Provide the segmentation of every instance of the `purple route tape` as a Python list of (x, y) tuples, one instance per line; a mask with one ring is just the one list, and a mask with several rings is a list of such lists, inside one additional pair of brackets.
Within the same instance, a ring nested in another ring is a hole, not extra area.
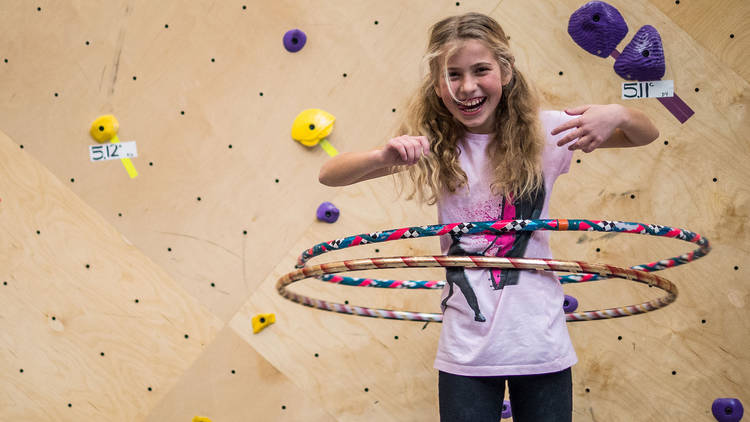
[[(624, 19), (616, 8), (603, 1), (589, 1), (578, 9), (569, 17), (568, 32), (571, 37), (581, 48), (594, 55), (604, 58), (611, 55), (615, 60), (615, 71), (622, 77), (629, 80), (650, 81), (659, 80), (665, 75), (665, 59), (661, 39), (658, 32), (653, 26), (645, 25), (637, 32), (631, 41), (624, 49), (622, 55), (616, 48), (627, 34), (628, 28)], [(674, 97), (657, 98), (681, 123), (685, 123), (695, 112), (678, 96), (674, 93)]]
[[(695, 112), (675, 93), (673, 97), (657, 98), (663, 106), (676, 117), (681, 124), (684, 124)], [(610, 56), (616, 59), (621, 55), (617, 49), (612, 51)]]

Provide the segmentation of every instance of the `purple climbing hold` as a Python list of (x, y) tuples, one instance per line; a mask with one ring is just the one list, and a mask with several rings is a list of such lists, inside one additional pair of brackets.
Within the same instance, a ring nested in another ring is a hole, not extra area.
[(565, 294), (563, 305), (564, 312), (567, 313), (574, 312), (578, 307), (578, 302), (576, 298), (572, 296), (566, 295)]
[(714, 401), (712, 405), (712, 412), (717, 421), (722, 422), (737, 422), (741, 420), (744, 413), (744, 409), (739, 399), (733, 398), (719, 398)]
[(302, 49), (306, 43), (307, 38), (305, 33), (298, 29), (294, 29), (286, 32), (283, 38), (283, 43), (285, 48), (290, 52), (296, 52)]
[(340, 213), (339, 209), (335, 207), (332, 203), (328, 202), (322, 202), (318, 208), (316, 214), (318, 220), (324, 221), (330, 223), (334, 223), (338, 218)]
[(600, 57), (606, 58), (626, 36), (628, 29), (626, 22), (616, 8), (602, 1), (590, 1), (578, 9), (570, 16), (568, 28), (568, 32), (574, 41), (586, 51)]
[(614, 70), (618, 75), (627, 80), (648, 81), (659, 80), (665, 75), (665, 60), (661, 38), (657, 30), (652, 26), (646, 25), (640, 28), (616, 60), (614, 66)]
[(511, 404), (509, 400), (504, 400), (502, 410), (501, 419), (507, 419), (512, 417), (512, 415)]

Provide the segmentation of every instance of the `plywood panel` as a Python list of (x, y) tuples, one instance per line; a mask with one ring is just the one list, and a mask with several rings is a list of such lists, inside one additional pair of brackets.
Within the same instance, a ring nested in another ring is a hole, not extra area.
[[(663, 311), (625, 319), (574, 324), (570, 328), (581, 361), (574, 369), (575, 419), (654, 420), (710, 419), (710, 403), (714, 398), (726, 396), (747, 397), (747, 392), (731, 374), (743, 373), (748, 362), (743, 340), (732, 333), (745, 332), (747, 286), (737, 265), (747, 259), (745, 224), (748, 216), (740, 211), (750, 198), (742, 183), (749, 168), (742, 164), (749, 151), (737, 133), (746, 130), (747, 84), (730, 70), (717, 72), (707, 79), (704, 68), (721, 68), (720, 62), (655, 9), (618, 2), (633, 31), (646, 22), (658, 26), (669, 51), (680, 52), (670, 57), (668, 71), (682, 97), (697, 113), (683, 126), (655, 100), (625, 104), (648, 111), (663, 135), (651, 146), (635, 150), (598, 151), (592, 155), (577, 154), (570, 174), (560, 179), (552, 209), (552, 216), (615, 219), (671, 224), (701, 232), (715, 242), (714, 252), (699, 262), (664, 273), (681, 287), (680, 300)], [(556, 108), (589, 103), (619, 102), (619, 78), (612, 70), (613, 61), (595, 58), (581, 51), (565, 33), (568, 15), (580, 5), (573, 2), (550, 4), (504, 1), (493, 12), (511, 35), (520, 67), (539, 83), (547, 107)], [(247, 338), (258, 350), (284, 372), (296, 374), (324, 400), (348, 389), (356, 392), (362, 376), (374, 376), (360, 363), (375, 361), (391, 365), (392, 344), (358, 343), (354, 334), (366, 330), (393, 330), (387, 321), (343, 322), (324, 315), (316, 316), (305, 309), (305, 318), (288, 322), (277, 338)], [(672, 240), (559, 233), (552, 237), (555, 256), (629, 266), (690, 251), (691, 245)], [(366, 209), (359, 224), (349, 230), (347, 234), (434, 222), (434, 215), (413, 212), (409, 204), (393, 203), (388, 188), (379, 181), (344, 190), (336, 199), (348, 211)], [(596, 309), (639, 302), (657, 297), (657, 292), (625, 282), (610, 281), (588, 286), (566, 286), (566, 291), (580, 299), (582, 309)], [(273, 299), (274, 276), (269, 278), (233, 321), (233, 326), (272, 303), (289, 318), (294, 309)], [(341, 369), (306, 364), (310, 352), (333, 346)], [(398, 396), (412, 395), (408, 383), (393, 384), (392, 371), (375, 378), (377, 390), (399, 391)], [(417, 414), (428, 420), (436, 418), (412, 403), (414, 413), (383, 406), (392, 419), (407, 419)], [(359, 417), (344, 403), (331, 399), (325, 402), (332, 413), (346, 419)], [(299, 286), (299, 290), (342, 300), (351, 298), (353, 293)], [(409, 304), (372, 291), (368, 302), (404, 307)], [(400, 207), (407, 211), (403, 221), (382, 222), (381, 213), (395, 214)], [(311, 227), (307, 245), (337, 236), (313, 235), (317, 230)], [(355, 397), (356, 408), (364, 412), (374, 411), (367, 403)], [(280, 354), (274, 351), (291, 342), (297, 345)], [(373, 256), (370, 249), (351, 256)], [(352, 202), (352, 198), (361, 198), (364, 205)], [(717, 108), (728, 112), (717, 115)]]
[[(349, 143), (375, 143), (392, 124), (401, 96), (381, 96), (384, 85), (395, 92), (401, 81), (398, 73), (385, 75), (381, 52), (390, 50), (404, 55), (389, 30), (396, 27), (409, 34), (417, 30), (381, 16), (378, 26), (364, 8), (358, 21), (346, 17), (350, 10), (334, 3), (325, 6), (289, 2), (243, 5), (226, 3), (175, 3), (158, 5), (152, 2), (125, 1), (103, 5), (81, 2), (65, 7), (13, 8), (4, 16), (5, 24), (24, 22), (17, 41), (6, 45), (9, 61), (0, 80), (6, 96), (0, 114), (0, 126), (162, 267), (221, 318), (227, 321), (294, 239), (314, 218), (315, 207), (326, 198), (327, 190), (315, 182), (318, 170), (326, 155), (320, 148), (308, 149), (291, 140), (289, 134), (294, 117), (305, 108), (323, 108), (338, 118), (331, 142), (342, 150)], [(88, 162), (89, 126), (98, 115), (112, 113), (120, 122), (120, 139), (137, 142), (140, 156), (132, 161), (141, 175), (131, 181), (120, 162), (94, 163)], [(311, 34), (307, 47), (297, 54), (289, 54), (280, 43), (284, 31), (300, 25)], [(365, 128), (357, 123), (361, 115), (368, 115)], [(325, 24), (330, 21), (347, 22), (340, 26)]]
[(148, 416), (147, 421), (190, 421), (196, 416), (208, 417), (213, 421), (222, 422), (255, 420), (262, 421), (289, 420), (334, 421), (333, 417), (325, 412), (317, 401), (311, 399), (288, 378), (272, 366), (244, 341), (236, 335), (232, 329), (225, 327), (190, 369), (186, 370), (181, 380)]
[[(693, 40), (718, 58), (722, 65), (734, 71), (746, 81), (750, 81), (750, 55), (747, 49), (747, 40), (750, 35), (748, 22), (750, 22), (750, 3), (740, 0), (727, 0), (711, 1), (707, 0), (693, 1), (661, 0), (650, 0), (653, 4), (683, 30), (690, 35)], [(667, 54), (672, 55), (668, 50)]]
[[(316, 224), (310, 228), (230, 323), (233, 329), (275, 366), (292, 378), (339, 420), (437, 420), (437, 373), (431, 367), (441, 325), (416, 322), (384, 320), (337, 314), (304, 307), (281, 298), (275, 291), (276, 280), (282, 275), (292, 270), (300, 252), (316, 243), (362, 232), (365, 228), (362, 223), (369, 222), (372, 229), (386, 229), (391, 221), (416, 222), (434, 218), (433, 209), (410, 206), (389, 207), (394, 195), (388, 193), (389, 180), (379, 180), (367, 186), (349, 188), (336, 197), (336, 203), (344, 213), (336, 225)], [(299, 282), (289, 287), (293, 291), (313, 297), (354, 305), (439, 313), (439, 292), (358, 288), (326, 284), (313, 279)], [(436, 237), (421, 240), (369, 245), (329, 253), (313, 260), (311, 264), (357, 257), (415, 255), (440, 253)], [(415, 270), (410, 273), (402, 271), (379, 271), (359, 272), (351, 275), (387, 278), (441, 279), (441, 271)], [(259, 335), (252, 335), (245, 330), (244, 323), (254, 314), (271, 311), (276, 314), (277, 322)]]
[[(265, 360), (252, 367), (285, 385), (291, 381), (306, 398), (336, 419), (434, 420), (437, 416), (435, 374), (431, 366), (440, 326), (360, 319), (315, 311), (281, 300), (271, 288), (277, 276), (290, 269), (298, 252), (316, 242), (354, 233), (435, 222), (435, 210), (393, 199), (391, 182), (383, 180), (343, 189), (325, 188), (316, 182), (318, 170), (328, 157), (319, 149), (307, 149), (289, 140), (291, 121), (302, 108), (319, 107), (338, 117), (330, 140), (340, 151), (361, 150), (385, 143), (419, 77), (419, 62), (430, 25), (443, 16), (475, 9), (495, 16), (510, 35), (518, 66), (542, 91), (545, 108), (557, 109), (587, 103), (619, 103), (620, 78), (612, 71), (613, 60), (593, 57), (574, 44), (566, 32), (567, 18), (582, 1), (349, 2), (183, 3), (124, 0), (103, 5), (85, 1), (6, 7), (0, 18), (9, 35), (0, 40), (0, 126), (17, 144), (9, 158), (20, 152), (35, 158), (162, 271), (180, 301), (198, 303), (208, 309), (206, 327), (224, 321)], [(551, 208), (552, 216), (615, 219), (672, 225), (700, 232), (714, 243), (714, 252), (696, 263), (664, 272), (680, 286), (681, 298), (667, 309), (643, 316), (570, 326), (580, 361), (574, 368), (575, 420), (632, 420), (635, 415), (645, 420), (708, 420), (711, 399), (725, 395), (749, 399), (741, 380), (748, 377), (747, 333), (748, 189), (747, 109), (749, 90), (743, 65), (747, 48), (738, 2), (670, 4), (645, 0), (633, 2), (613, 1), (631, 27), (620, 51), (641, 25), (651, 24), (660, 31), (667, 54), (667, 76), (696, 114), (683, 126), (655, 100), (624, 103), (649, 113), (662, 134), (646, 148), (577, 154), (570, 174), (560, 179)], [(182, 397), (217, 397), (208, 403), (219, 415), (237, 415), (219, 405), (227, 385), (220, 380), (204, 388), (194, 389), (195, 378), (212, 372), (211, 356), (236, 356), (230, 335), (191, 368), (199, 352), (188, 347), (145, 403), (135, 386), (118, 406), (105, 409), (109, 419), (136, 417), (159, 403), (151, 418), (177, 412)], [(687, 244), (636, 237), (557, 233), (551, 238), (555, 256), (628, 265), (689, 251)], [(96, 116), (113, 112), (121, 122), (120, 139), (137, 141), (140, 155), (134, 162), (141, 175), (131, 181), (118, 161), (92, 164), (87, 159), (88, 127)], [(365, 305), (437, 311), (437, 292), (377, 292), (320, 285), (306, 281), (299, 290)], [(625, 282), (604, 282), (599, 285), (567, 287), (585, 309), (627, 304), (652, 298), (656, 293)], [(8, 272), (38, 266), (48, 275), (64, 259), (36, 244), (6, 255)], [(351, 251), (353, 257), (436, 252), (436, 238)], [(281, 48), (282, 33), (294, 27), (307, 31), (309, 44), (298, 54), (288, 53)], [(342, 220), (331, 226), (314, 221), (314, 208), (327, 199), (342, 207)], [(258, 312), (277, 312), (278, 323), (258, 335), (249, 334), (248, 318)], [(77, 252), (75, 241), (64, 263), (94, 262), (87, 271), (99, 274), (98, 254)], [(89, 363), (69, 356), (55, 363), (58, 371), (83, 371)], [(26, 308), (48, 309), (46, 297), (27, 291)], [(52, 336), (38, 342), (40, 353), (52, 354), (57, 346)], [(24, 390), (9, 390), (18, 403), (40, 379), (34, 378)], [(40, 223), (29, 210), (18, 225), (32, 228)], [(94, 318), (89, 323), (92, 330), (108, 329), (111, 320)], [(55, 412), (56, 404), (41, 404), (32, 416)], [(442, 274), (416, 270), (413, 277), (440, 278)], [(111, 341), (126, 345), (130, 334), (118, 334)], [(89, 220), (72, 219), (69, 224), (85, 225)], [(23, 327), (23, 316), (9, 323)], [(87, 347), (86, 340), (65, 347)], [(60, 309), (80, 304), (75, 298)], [(724, 29), (736, 33), (728, 42)]]
[(221, 322), (100, 216), (67, 188), (37, 161), (0, 131), (0, 225), (3, 241), (0, 245), (0, 279), (3, 285), (0, 300), (0, 366), (4, 375), (0, 380), (0, 420), (137, 420), (144, 417), (174, 385), (216, 335)]

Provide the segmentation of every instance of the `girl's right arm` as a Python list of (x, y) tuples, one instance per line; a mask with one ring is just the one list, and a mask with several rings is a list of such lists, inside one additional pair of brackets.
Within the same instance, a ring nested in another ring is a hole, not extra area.
[(351, 152), (340, 154), (326, 162), (321, 169), (319, 175), (319, 182), (328, 186), (344, 186), (387, 175), (402, 170), (400, 166), (416, 164), (421, 157), (430, 153), (429, 148), (429, 142), (425, 136), (410, 136), (406, 135), (391, 139), (384, 147), (364, 152)]

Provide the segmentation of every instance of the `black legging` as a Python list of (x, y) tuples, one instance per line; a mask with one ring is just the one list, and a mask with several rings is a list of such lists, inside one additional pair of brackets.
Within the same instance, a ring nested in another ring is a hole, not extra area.
[(499, 377), (472, 377), (455, 375), (439, 371), (439, 397), (440, 417), (442, 422), (459, 422), (463, 421), (480, 422), (500, 422), (506, 382), (508, 382), (513, 422), (572, 422), (572, 384), (571, 367), (560, 372), (546, 374)]

